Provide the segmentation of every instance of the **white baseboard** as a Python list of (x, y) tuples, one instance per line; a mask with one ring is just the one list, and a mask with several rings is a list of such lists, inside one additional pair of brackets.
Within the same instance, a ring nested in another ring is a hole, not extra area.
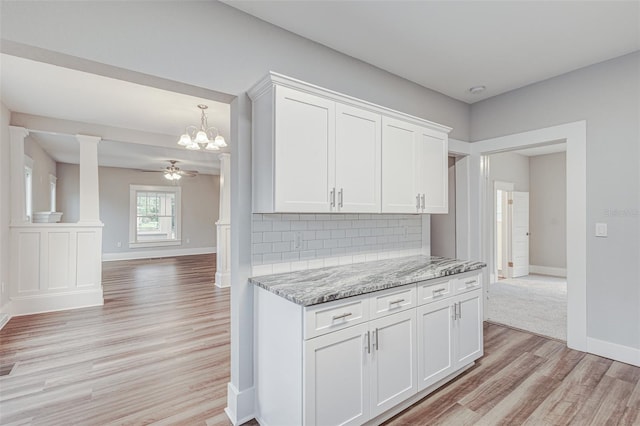
[(547, 266), (529, 265), (529, 272), (531, 273), (551, 276), (560, 277), (565, 277), (566, 279), (567, 273), (566, 268), (546, 267)]
[(240, 425), (254, 418), (255, 416), (255, 388), (252, 387), (241, 392), (231, 383), (228, 383), (227, 402), (227, 407), (225, 408), (225, 412), (234, 426)]
[(104, 304), (103, 293), (102, 289), (87, 290), (59, 293), (42, 294), (25, 296), (11, 297), (11, 316), (18, 316), (80, 308), (95, 306), (100, 306)]
[(102, 257), (102, 261), (114, 261), (139, 259), (156, 258), (171, 257), (191, 255), (207, 254), (216, 253), (216, 247), (201, 247), (199, 248), (184, 248), (160, 250), (159, 249), (153, 250), (143, 250), (145, 251), (134, 250), (125, 252), (107, 253), (103, 253)]
[(589, 337), (587, 337), (587, 352), (621, 362), (640, 367), (640, 348), (634, 348), (613, 343)]
[(228, 272), (216, 272), (215, 277), (215, 285), (220, 288), (226, 288), (230, 287), (230, 273)]

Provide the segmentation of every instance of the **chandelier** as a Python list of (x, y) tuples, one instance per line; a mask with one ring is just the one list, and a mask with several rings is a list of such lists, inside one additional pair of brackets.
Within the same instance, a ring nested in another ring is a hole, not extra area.
[(201, 109), (201, 123), (199, 128), (195, 126), (188, 126), (186, 129), (184, 134), (178, 139), (178, 144), (190, 150), (198, 150), (203, 149), (215, 151), (227, 146), (224, 138), (219, 133), (217, 128), (208, 126), (207, 119), (205, 111), (209, 106), (202, 104), (196, 106)]

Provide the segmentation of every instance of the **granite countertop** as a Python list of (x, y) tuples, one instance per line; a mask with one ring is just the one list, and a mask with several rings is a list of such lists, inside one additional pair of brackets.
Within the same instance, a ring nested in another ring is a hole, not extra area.
[(480, 262), (464, 261), (434, 256), (425, 256), (421, 255), (332, 267), (253, 277), (249, 279), (251, 283), (302, 306), (308, 306), (413, 283), (471, 271), (483, 268), (487, 264)]

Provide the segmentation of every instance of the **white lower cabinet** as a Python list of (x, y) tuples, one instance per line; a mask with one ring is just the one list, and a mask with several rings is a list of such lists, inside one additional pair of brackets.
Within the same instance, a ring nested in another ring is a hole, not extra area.
[(301, 306), (260, 288), (256, 288), (255, 338), (256, 416), (262, 426), (322, 426), (376, 424), (390, 416), (393, 411), (417, 401), (473, 362), (482, 355), (482, 290), (465, 284), (463, 293), (456, 292), (457, 279), (466, 279), (465, 283), (480, 279), (480, 275), (468, 273), (454, 278), (438, 279), (306, 307)]
[(481, 289), (421, 306), (417, 310), (418, 378), (418, 391), (423, 390), (443, 379), (455, 371), (482, 356), (482, 324)]
[(305, 371), (304, 375), (305, 409), (305, 425), (354, 425), (359, 424), (384, 412), (413, 395), (417, 392), (415, 347), (416, 333), (415, 309), (412, 309), (311, 339), (305, 341)]

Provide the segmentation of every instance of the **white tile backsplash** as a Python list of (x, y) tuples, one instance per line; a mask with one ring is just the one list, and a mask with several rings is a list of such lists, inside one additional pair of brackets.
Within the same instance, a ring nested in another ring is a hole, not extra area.
[[(259, 275), (377, 260), (422, 253), (422, 218), (418, 215), (386, 214), (252, 214), (252, 251), (253, 275)], [(300, 243), (298, 248), (295, 243)]]

